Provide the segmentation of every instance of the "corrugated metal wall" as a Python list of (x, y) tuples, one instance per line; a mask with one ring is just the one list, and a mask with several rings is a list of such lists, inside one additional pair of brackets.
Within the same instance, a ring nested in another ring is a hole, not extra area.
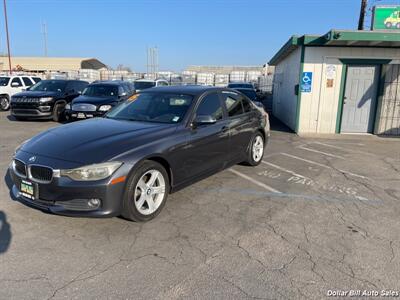
[(378, 112), (377, 125), (377, 134), (396, 135), (400, 135), (400, 64), (390, 64), (383, 67), (384, 81), (384, 91), (382, 99), (380, 104), (380, 108)]

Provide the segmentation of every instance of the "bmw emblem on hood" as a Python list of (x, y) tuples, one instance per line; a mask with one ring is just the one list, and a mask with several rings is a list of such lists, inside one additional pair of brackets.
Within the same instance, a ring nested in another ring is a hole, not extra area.
[(29, 158), (29, 162), (35, 162), (36, 160), (36, 156), (33, 156)]

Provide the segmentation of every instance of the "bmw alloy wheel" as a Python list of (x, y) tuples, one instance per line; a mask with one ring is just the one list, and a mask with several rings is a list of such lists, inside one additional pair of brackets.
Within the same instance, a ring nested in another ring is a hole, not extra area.
[(259, 134), (255, 139), (253, 143), (252, 150), (252, 157), (255, 162), (259, 162), (262, 159), (264, 150), (264, 143), (262, 138)]
[(166, 186), (164, 177), (162, 173), (157, 170), (152, 169), (143, 174), (139, 180), (135, 188), (134, 195), (134, 203), (136, 208), (141, 214), (145, 215), (149, 215), (155, 212), (159, 208), (163, 201), (166, 190)]

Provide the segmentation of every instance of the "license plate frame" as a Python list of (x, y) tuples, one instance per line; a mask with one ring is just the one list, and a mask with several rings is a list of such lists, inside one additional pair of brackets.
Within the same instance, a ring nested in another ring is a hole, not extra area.
[(85, 119), (86, 118), (86, 114), (84, 113), (77, 113), (77, 118), (80, 119)]
[(37, 199), (38, 185), (30, 181), (24, 180), (22, 180), (20, 184), (20, 192), (22, 196), (31, 200), (35, 200)]

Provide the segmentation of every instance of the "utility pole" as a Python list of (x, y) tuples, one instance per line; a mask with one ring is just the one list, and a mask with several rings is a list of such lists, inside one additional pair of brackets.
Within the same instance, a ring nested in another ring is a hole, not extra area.
[(10, 46), (9, 35), (8, 24), (7, 11), (6, 4), (6, 0), (3, 0), (4, 11), (5, 23), (6, 34), (7, 44), (8, 56), (9, 64), (9, 68), (10, 76), (12, 73), (11, 57)]
[(47, 39), (47, 26), (46, 22), (42, 22), (41, 27), (43, 36), (44, 48), (44, 56), (46, 57), (48, 56)]
[(366, 13), (367, 4), (367, 0), (361, 0), (360, 15), (359, 17), (358, 30), (364, 30), (364, 21)]

